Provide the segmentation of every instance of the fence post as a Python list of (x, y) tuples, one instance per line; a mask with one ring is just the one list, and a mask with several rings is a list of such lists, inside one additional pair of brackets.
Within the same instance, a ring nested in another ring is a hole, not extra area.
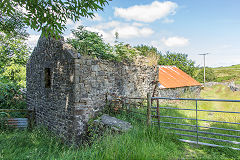
[(151, 99), (151, 94), (149, 93), (147, 93), (147, 125), (150, 126), (151, 124), (151, 106), (152, 108)]

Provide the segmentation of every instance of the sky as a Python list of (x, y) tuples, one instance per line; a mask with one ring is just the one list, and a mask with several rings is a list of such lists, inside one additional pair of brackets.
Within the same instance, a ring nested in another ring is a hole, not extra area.
[[(173, 0), (169, 1), (151, 0), (111, 0), (108, 5), (104, 7), (104, 11), (100, 11), (95, 14), (95, 18), (91, 19), (83, 18), (77, 22), (67, 21), (67, 28), (64, 32), (65, 39), (71, 37), (72, 37), (71, 30), (76, 28), (80, 25), (84, 25), (87, 30), (97, 32), (100, 34), (107, 43), (114, 44), (115, 36), (114, 37), (115, 32), (119, 32), (119, 41), (121, 41), (132, 46), (141, 45), (141, 44), (153, 46), (155, 47), (164, 54), (168, 51), (188, 54), (189, 58), (195, 61), (198, 66), (203, 66), (203, 56), (198, 54), (209, 53), (206, 57), (206, 66), (212, 67), (227, 66), (236, 64), (240, 64), (240, 0)], [(27, 43), (32, 47), (36, 46), (40, 33), (28, 29), (30, 36)]]

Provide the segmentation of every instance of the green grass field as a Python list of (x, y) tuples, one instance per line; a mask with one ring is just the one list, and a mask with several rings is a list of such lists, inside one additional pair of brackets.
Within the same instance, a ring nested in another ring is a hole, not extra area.
[[(238, 151), (226, 148), (217, 148), (191, 144), (181, 142), (177, 139), (184, 138), (168, 132), (173, 132), (166, 129), (159, 130), (158, 126), (147, 127), (144, 121), (140, 121), (135, 118), (144, 118), (142, 117), (136, 117), (136, 115), (127, 116), (125, 112), (120, 112), (122, 113), (115, 115), (119, 118), (130, 122), (134, 125), (133, 129), (128, 132), (120, 134), (112, 133), (108, 131), (102, 136), (99, 138), (92, 138), (95, 140), (89, 145), (85, 144), (78, 147), (73, 147), (63, 144), (61, 140), (55, 137), (56, 136), (45, 129), (35, 128), (32, 132), (26, 131), (0, 131), (0, 159), (20, 159), (18, 160), (27, 159), (54, 159), (67, 160), (78, 159), (85, 160), (132, 159), (136, 160), (163, 159), (240, 159), (240, 151)], [(205, 88), (201, 93), (201, 98), (240, 99), (240, 92), (232, 92), (229, 88), (219, 85), (209, 88)], [(209, 103), (199, 103), (199, 109), (229, 110), (240, 111), (240, 105), (211, 102)], [(231, 115), (231, 116), (216, 114), (200, 113), (198, 118), (205, 119), (214, 119), (226, 121), (240, 122), (239, 115)], [(190, 111), (166, 110), (162, 109), (160, 114), (178, 117), (185, 117), (194, 118), (196, 113)], [(161, 106), (170, 106), (194, 108), (194, 103), (186, 102), (182, 103), (175, 101), (167, 104), (161, 103)], [(213, 127), (237, 129), (240, 130), (239, 126), (227, 125), (212, 123), (201, 123), (200, 121), (199, 125), (207, 125)], [(228, 131), (218, 131), (211, 129), (207, 129), (201, 128), (200, 131), (215, 132), (225, 134), (231, 134), (240, 136), (239, 133)], [(170, 121), (176, 123), (195, 124), (195, 122), (193, 121), (177, 119), (164, 119), (164, 121)], [(239, 145), (220, 142), (204, 141), (203, 142), (213, 143), (221, 145), (226, 145), (239, 148)], [(167, 124), (163, 124), (162, 126), (175, 127), (193, 130), (197, 128), (185, 126), (181, 127)], [(236, 138), (220, 137), (227, 140), (238, 141), (240, 140)], [(218, 136), (200, 135), (212, 138), (221, 138)], [(194, 138), (183, 137), (186, 139), (194, 140)], [(194, 135), (196, 133), (188, 133)]]
[(238, 65), (234, 65), (226, 67), (223, 67), (213, 68), (215, 74), (217, 78), (216, 79), (217, 82), (222, 82), (235, 81), (236, 84), (240, 84), (240, 64)]
[(119, 134), (118, 135), (109, 133), (103, 137), (97, 140), (90, 146), (81, 146), (78, 148), (67, 146), (61, 143), (62, 142), (52, 134), (43, 129), (36, 129), (31, 132), (25, 131), (1, 132), (0, 137), (0, 159), (38, 159), (45, 160), (52, 159), (71, 160), (75, 159), (88, 160), (115, 159), (119, 160), (124, 159), (141, 159), (139, 160), (160, 159), (236, 159), (240, 158), (239, 151), (234, 151), (229, 149), (215, 148), (203, 146), (198, 146), (178, 141), (176, 136), (162, 132), (159, 132), (158, 128), (146, 128), (145, 125), (128, 118), (121, 114), (121, 118), (130, 121), (135, 124), (133, 129), (127, 133)]

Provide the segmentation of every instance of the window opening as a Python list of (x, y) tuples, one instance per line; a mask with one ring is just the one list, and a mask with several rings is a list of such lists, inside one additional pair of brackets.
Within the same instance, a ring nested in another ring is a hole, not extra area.
[(51, 86), (51, 75), (50, 68), (45, 68), (45, 88), (50, 88)]

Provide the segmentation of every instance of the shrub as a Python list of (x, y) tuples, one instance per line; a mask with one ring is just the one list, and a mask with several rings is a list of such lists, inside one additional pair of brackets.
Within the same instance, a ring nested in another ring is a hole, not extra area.
[(72, 30), (73, 36), (74, 34), (74, 38), (68, 38), (67, 41), (69, 43), (81, 54), (84, 55), (88, 55), (97, 58), (115, 61), (131, 61), (136, 54), (135, 50), (131, 48), (129, 49), (126, 44), (125, 46), (122, 42), (115, 41), (115, 45), (113, 46), (104, 42), (102, 36), (95, 32), (93, 32), (86, 30), (83, 26), (79, 26), (76, 30)]
[(10, 82), (6, 83), (0, 82), (0, 108), (9, 109), (25, 109), (26, 107), (25, 96), (22, 89), (16, 83)]
[[(206, 82), (210, 82), (215, 80), (216, 78), (215, 74), (213, 69), (211, 68), (206, 67), (205, 70), (205, 78)], [(196, 76), (196, 80), (199, 82), (203, 83), (204, 79), (203, 81), (204, 77), (204, 68), (201, 68), (198, 72)]]

